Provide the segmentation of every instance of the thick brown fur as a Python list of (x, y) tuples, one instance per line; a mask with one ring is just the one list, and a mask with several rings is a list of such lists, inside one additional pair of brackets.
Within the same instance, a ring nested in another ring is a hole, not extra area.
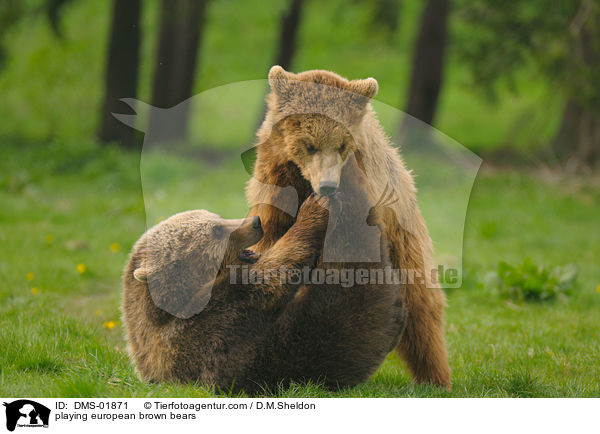
[(376, 202), (389, 186), (398, 200), (385, 213), (383, 220), (384, 234), (389, 246), (389, 255), (394, 267), (403, 270), (415, 270), (423, 277), (396, 289), (402, 292), (408, 315), (406, 326), (397, 349), (406, 362), (415, 380), (450, 387), (451, 377), (444, 335), (444, 310), (446, 302), (444, 293), (431, 278), (432, 262), (432, 243), (416, 201), (416, 190), (411, 173), (406, 168), (399, 154), (386, 137), (369, 102), (377, 91), (377, 83), (373, 78), (349, 81), (329, 71), (316, 70), (292, 74), (275, 65), (268, 74), (271, 91), (267, 98), (268, 108), (265, 120), (257, 133), (258, 143), (254, 175), (247, 187), (247, 197), (252, 208), (249, 215), (261, 216), (266, 236), (253, 248), (266, 253), (294, 222), (294, 217), (271, 205), (278, 203), (278, 197), (269, 197), (268, 185), (291, 186), (296, 188), (300, 202), (313, 191), (338, 180), (349, 155), (353, 153), (366, 174), (364, 188), (372, 202)]
[[(134, 247), (124, 274), (123, 321), (127, 332), (128, 350), (141, 377), (150, 381), (196, 382), (224, 390), (243, 390), (252, 394), (296, 381), (320, 381), (329, 387), (351, 386), (366, 380), (380, 365), (391, 348), (396, 345), (405, 315), (401, 299), (393, 286), (378, 285), (376, 297), (357, 284), (343, 300), (335, 289), (332, 300), (327, 295), (333, 287), (324, 285), (318, 294), (297, 294), (299, 283), (291, 280), (271, 279), (267, 282), (252, 284), (230, 279), (233, 266), (242, 264), (236, 255), (242, 249), (259, 241), (263, 231), (249, 220), (231, 222), (205, 211), (191, 211), (174, 216), (146, 232)], [(251, 266), (249, 270), (313, 269), (318, 262), (327, 227), (334, 198), (312, 195), (303, 202), (295, 221), (282, 237)], [(384, 209), (372, 208), (373, 225), (381, 226)], [(358, 335), (351, 332), (354, 323), (360, 324)], [(225, 228), (218, 233), (228, 235), (215, 238), (216, 227)], [(366, 200), (359, 190), (354, 200)], [(346, 184), (347, 191), (356, 190), (356, 185)], [(214, 266), (215, 260), (222, 257), (220, 265)]]

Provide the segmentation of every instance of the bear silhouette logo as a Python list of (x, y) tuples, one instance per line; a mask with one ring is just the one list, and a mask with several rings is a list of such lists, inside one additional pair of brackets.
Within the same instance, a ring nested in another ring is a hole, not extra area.
[(14, 431), (17, 426), (22, 427), (48, 427), (50, 414), (51, 410), (43, 405), (31, 400), (17, 400), (10, 403), (2, 403), (6, 408), (6, 426), (9, 431)]

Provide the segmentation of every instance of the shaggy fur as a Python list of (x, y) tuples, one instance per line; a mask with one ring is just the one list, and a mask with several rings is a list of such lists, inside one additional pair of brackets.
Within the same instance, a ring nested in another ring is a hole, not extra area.
[[(394, 192), (396, 200), (383, 215), (383, 232), (389, 246), (388, 253), (394, 268), (417, 271), (426, 279), (396, 287), (397, 292), (402, 292), (408, 315), (406, 326), (397, 349), (406, 361), (416, 382), (426, 382), (449, 387), (451, 381), (444, 335), (444, 319), (445, 297), (443, 291), (430, 279), (432, 243), (416, 202), (416, 189), (411, 175), (385, 135), (369, 102), (379, 89), (374, 78), (349, 81), (331, 72), (318, 70), (292, 74), (275, 65), (268, 74), (271, 91), (267, 98), (268, 108), (265, 120), (257, 133), (258, 143), (254, 175), (247, 187), (247, 197), (252, 208), (249, 215), (260, 216), (266, 234), (253, 249), (267, 253), (294, 223), (295, 218), (272, 205), (282, 201), (268, 186), (295, 187), (301, 202), (313, 191), (323, 191), (324, 186), (338, 186), (349, 155), (355, 155), (366, 176), (364, 187), (370, 201), (375, 202), (389, 189)], [(352, 325), (348, 334), (362, 339), (359, 321), (370, 321), (365, 316)], [(339, 310), (339, 316), (352, 314)], [(357, 350), (357, 360), (361, 357)]]
[[(275, 278), (261, 284), (231, 283), (229, 265), (242, 265), (237, 256), (240, 250), (259, 241), (263, 231), (252, 218), (244, 221), (228, 221), (205, 211), (191, 211), (174, 216), (145, 233), (134, 247), (125, 271), (123, 299), (123, 321), (127, 331), (128, 350), (141, 376), (150, 381), (196, 382), (226, 390), (244, 390), (250, 394), (288, 384), (292, 381), (321, 381), (328, 387), (352, 386), (367, 379), (374, 372), (397, 342), (404, 318), (401, 299), (393, 286), (379, 285), (376, 290), (357, 286), (349, 289), (345, 297), (340, 297), (336, 285), (322, 285), (320, 291), (298, 293), (298, 281)], [(345, 213), (334, 222), (329, 220), (329, 210), (340, 206), (335, 199), (312, 195), (306, 199), (290, 229), (251, 266), (251, 270), (277, 270), (282, 266), (295, 269), (312, 268), (318, 263), (327, 227), (337, 224), (344, 225)], [(356, 184), (344, 184), (347, 194), (346, 204), (353, 209), (351, 201), (367, 201)], [(379, 227), (384, 209), (370, 207), (370, 223)], [(352, 333), (353, 324), (359, 324), (357, 334)]]

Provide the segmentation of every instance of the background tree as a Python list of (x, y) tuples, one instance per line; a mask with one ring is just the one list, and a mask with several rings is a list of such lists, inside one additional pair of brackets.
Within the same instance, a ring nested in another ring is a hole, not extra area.
[(2, 0), (0, 3), (0, 70), (6, 59), (6, 50), (3, 44), (4, 37), (14, 25), (15, 25), (22, 19), (28, 16), (32, 16), (44, 12), (55, 35), (61, 37), (60, 19), (65, 6), (74, 0), (46, 0), (46, 2), (36, 5), (27, 3), (21, 0)]
[(0, 4), (0, 71), (6, 60), (6, 49), (4, 46), (4, 38), (12, 26), (13, 26), (22, 18), (26, 11), (23, 3), (19, 0), (3, 0)]
[(568, 162), (571, 169), (596, 166), (600, 164), (600, 90), (597, 86), (600, 79), (600, 15), (597, 4), (589, 0), (583, 2), (575, 17), (569, 27), (572, 62), (584, 76), (582, 88), (572, 89), (568, 94), (568, 98), (564, 110), (561, 125), (552, 143), (551, 148), (557, 157)]
[(73, 2), (73, 0), (47, 0), (46, 11), (47, 17), (53, 31), (56, 35), (60, 37), (62, 36), (61, 23), (61, 15), (67, 4)]
[(288, 8), (282, 13), (279, 34), (277, 54), (274, 62), (287, 70), (291, 69), (292, 62), (296, 51), (299, 27), (301, 22), (302, 10), (306, 0), (290, 0)]
[(448, 34), (449, 0), (429, 0), (423, 10), (419, 30), (414, 49), (408, 101), (405, 110), (408, 115), (404, 119), (401, 129), (409, 127), (413, 117), (428, 124), (433, 123), (438, 103), (439, 95), (443, 81), (445, 56)]
[[(278, 42), (276, 54), (273, 65), (279, 65), (286, 70), (290, 71), (296, 52), (298, 36), (300, 26), (302, 18), (302, 13), (305, 6), (305, 0), (290, 0), (286, 8), (281, 15), (279, 30)], [(267, 108), (266, 102), (264, 102), (257, 121), (257, 128), (262, 124)]]
[(123, 146), (131, 148), (136, 147), (136, 134), (134, 130), (122, 123), (112, 116), (112, 112), (121, 112), (125, 106), (119, 99), (126, 97), (137, 98), (140, 37), (140, 0), (115, 0), (113, 4), (111, 29), (109, 35), (108, 53), (106, 63), (104, 102), (102, 106), (100, 126), (97, 134), (100, 140), (105, 142), (114, 141), (120, 142)]
[[(163, 108), (172, 107), (190, 98), (192, 94), (197, 63), (200, 41), (204, 26), (207, 0), (163, 0), (161, 4), (161, 15), (157, 58), (155, 63), (152, 102), (153, 106)], [(183, 105), (174, 117), (169, 118), (166, 122), (156, 117), (150, 119), (150, 126), (153, 130), (153, 137), (160, 141), (180, 140), (186, 137), (189, 112), (187, 105)]]
[(600, 83), (598, 72), (600, 68), (600, 8), (596, 0), (567, 0), (559, 2), (549, 2), (542, 0), (518, 0), (507, 2), (501, 0), (465, 1), (458, 12), (466, 25), (465, 34), (470, 35), (457, 43), (456, 47), (464, 62), (470, 66), (475, 83), (491, 91), (498, 80), (513, 81), (516, 72), (527, 66), (533, 65), (538, 76), (564, 95), (566, 103), (561, 124), (555, 138), (548, 146), (548, 153), (574, 171), (580, 171), (600, 164)]
[(372, 8), (370, 24), (372, 32), (378, 32), (383, 30), (385, 32), (393, 33), (397, 30), (400, 11), (400, 0), (377, 0), (368, 3)]

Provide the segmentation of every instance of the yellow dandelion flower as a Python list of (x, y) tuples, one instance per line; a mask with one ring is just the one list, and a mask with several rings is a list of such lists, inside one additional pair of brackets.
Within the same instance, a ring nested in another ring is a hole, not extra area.
[(101, 311), (98, 309), (95, 310), (95, 315), (98, 316), (102, 315), (101, 314)]
[(120, 249), (120, 244), (116, 242), (114, 242), (110, 245), (110, 249), (113, 253), (117, 253)]
[(600, 283), (596, 288), (596, 292), (599, 293), (600, 293)]
[(103, 325), (106, 329), (110, 330), (114, 329), (116, 325), (115, 321), (106, 321), (108, 322), (104, 322)]
[(44, 238), (45, 243), (48, 244), (52, 244), (53, 242), (53, 235), (51, 234), (47, 234)]
[(35, 276), (33, 272), (28, 272), (30, 273), (27, 273), (25, 277), (26, 277), (26, 280), (31, 281), (33, 280)]
[(76, 267), (77, 272), (80, 274), (82, 274), (86, 272), (87, 268), (85, 264), (78, 264)]
[(32, 287), (31, 289), (31, 293), (34, 295), (38, 295), (40, 293), (40, 289), (37, 287)]

